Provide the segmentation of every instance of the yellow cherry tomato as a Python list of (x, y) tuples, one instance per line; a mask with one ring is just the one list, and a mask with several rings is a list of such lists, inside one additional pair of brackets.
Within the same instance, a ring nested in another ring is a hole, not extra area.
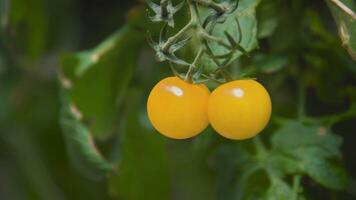
[(254, 80), (238, 80), (226, 83), (220, 86), (213, 91), (210, 96), (208, 106), (208, 114), (209, 120), (213, 128), (220, 134), (225, 137), (231, 139), (240, 140), (253, 137), (263, 130), (269, 120), (271, 113), (271, 102), (269, 94), (263, 86)]
[(157, 131), (168, 137), (176, 139), (184, 139), (192, 137), (203, 131), (208, 126), (207, 105), (210, 92), (206, 86), (202, 84), (191, 84), (176, 77), (169, 77), (162, 80), (157, 84), (155, 86), (150, 93), (147, 104), (147, 109), (149, 120)]

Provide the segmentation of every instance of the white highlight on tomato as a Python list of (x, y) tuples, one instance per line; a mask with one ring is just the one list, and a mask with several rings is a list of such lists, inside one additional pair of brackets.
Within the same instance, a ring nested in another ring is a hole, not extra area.
[(167, 90), (172, 93), (176, 96), (182, 96), (184, 92), (183, 91), (181, 88), (174, 86), (167, 86), (166, 89)]
[(236, 97), (241, 98), (244, 96), (244, 91), (243, 90), (239, 88), (236, 88), (232, 90), (232, 95)]

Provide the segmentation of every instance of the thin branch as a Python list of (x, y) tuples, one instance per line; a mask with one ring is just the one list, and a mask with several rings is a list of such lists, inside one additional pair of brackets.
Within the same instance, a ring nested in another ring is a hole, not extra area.
[(306, 88), (304, 84), (302, 83), (300, 83), (298, 87), (298, 111), (297, 109), (298, 115), (298, 120), (302, 121), (305, 117), (306, 116), (305, 112), (306, 96)]
[(206, 78), (211, 81), (213, 81), (219, 84), (221, 84), (226, 83), (210, 76), (203, 74), (201, 74), (201, 76)]
[(330, 2), (337, 6), (340, 9), (350, 16), (353, 20), (356, 20), (356, 13), (352, 10), (339, 0), (330, 0)]
[(188, 81), (192, 81), (193, 73), (195, 71), (193, 70), (197, 68), (196, 65), (203, 54), (204, 50), (204, 49), (202, 45), (199, 49), (197, 54), (193, 62), (190, 66), (186, 75), (186, 80)]
[(231, 49), (231, 46), (224, 41), (223, 39), (219, 38), (216, 37), (209, 34), (203, 29), (201, 29), (201, 36), (205, 39), (209, 41), (217, 42), (220, 45), (226, 48), (227, 49)]
[(192, 0), (188, 0), (189, 9), (190, 9), (191, 18), (189, 22), (177, 33), (173, 36), (169, 37), (165, 43), (164, 44), (162, 48), (163, 51), (167, 51), (171, 45), (175, 42), (183, 35), (189, 30), (193, 27), (197, 25), (198, 17), (196, 14), (194, 6), (191, 1)]
[(297, 174), (295, 176), (294, 174), (293, 181), (293, 190), (294, 196), (293, 194), (292, 200), (296, 200), (300, 199), (298, 197), (301, 180), (301, 175)]
[(210, 0), (193, 0), (197, 3), (203, 6), (209, 7), (213, 9), (217, 12), (220, 13), (224, 13), (226, 10), (226, 8), (222, 5), (214, 2)]
[(253, 138), (254, 146), (255, 144), (256, 154), (261, 158), (262, 158), (267, 154), (267, 150), (265, 146), (261, 140), (260, 136), (257, 136)]
[(202, 45), (199, 49), (197, 54), (192, 64), (194, 66), (196, 66), (197, 63), (203, 54), (204, 53), (204, 49)]
[(193, 22), (191, 21), (183, 27), (178, 33), (173, 36), (169, 37), (163, 46), (162, 49), (163, 51), (167, 51), (171, 45), (175, 42), (193, 26)]

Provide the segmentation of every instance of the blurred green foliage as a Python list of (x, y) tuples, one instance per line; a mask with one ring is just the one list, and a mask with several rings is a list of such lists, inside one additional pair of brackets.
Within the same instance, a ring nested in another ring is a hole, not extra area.
[[(268, 199), (273, 200), (296, 199), (356, 199), (356, 156), (355, 145), (356, 97), (355, 26), (355, 20), (331, 1), (283, 0), (241, 1), (241, 6), (235, 13), (241, 24), (243, 37), (242, 44), (250, 53), (251, 57), (236, 55), (237, 59), (229, 68), (233, 77), (255, 77), (266, 86), (271, 95), (273, 104), (273, 115), (269, 125), (258, 138), (244, 141), (231, 141), (221, 138), (210, 128), (195, 138), (181, 141), (167, 139), (156, 132), (149, 123), (146, 115), (145, 104), (149, 91), (157, 81), (172, 74), (166, 63), (157, 63), (153, 49), (149, 48), (145, 40), (148, 29), (154, 38), (158, 37), (159, 25), (148, 21), (146, 7), (143, 2), (128, 1), (70, 0), (55, 1), (35, 0), (0, 0), (0, 199), (125, 199), (129, 200), (150, 199)], [(179, 30), (188, 20), (187, 9), (186, 5), (174, 17), (176, 27), (170, 31)], [(198, 45), (194, 43), (178, 52), (179, 57), (191, 59)], [(234, 19), (230, 19), (213, 34), (222, 34), (224, 30), (235, 26)], [(355, 12), (356, 4), (353, 0), (343, 0), (342, 2)], [(207, 66), (206, 70), (216, 67), (204, 58), (201, 65)], [(215, 83), (207, 83), (211, 90), (215, 87)], [(219, 52), (218, 46), (212, 49)]]

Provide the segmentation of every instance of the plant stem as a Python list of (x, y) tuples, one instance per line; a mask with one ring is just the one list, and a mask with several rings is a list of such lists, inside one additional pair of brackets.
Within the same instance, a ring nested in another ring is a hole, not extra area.
[(224, 40), (213, 36), (209, 34), (202, 28), (201, 27), (200, 32), (201, 36), (205, 39), (209, 41), (213, 41), (216, 42), (221, 45), (228, 49), (231, 49), (230, 45), (228, 45), (228, 44), (224, 42)]
[(216, 42), (228, 49), (232, 48), (231, 47), (221, 39), (213, 36), (207, 33), (204, 28), (203, 28), (199, 22), (199, 17), (196, 11), (194, 2), (196, 2), (196, 0), (188, 0), (188, 4), (190, 9), (191, 18), (189, 22), (178, 32), (175, 35), (168, 38), (162, 48), (163, 51), (167, 51), (171, 45), (175, 42), (186, 32), (190, 29), (194, 27), (198, 26), (200, 35), (203, 38), (207, 40)]
[(298, 173), (297, 175), (294, 175), (293, 180), (293, 188), (294, 196), (290, 199), (293, 200), (298, 200), (298, 196), (300, 184), (301, 177)]
[(298, 120), (301, 121), (305, 118), (305, 109), (306, 93), (306, 89), (304, 83), (299, 83), (298, 94), (298, 99), (299, 103), (298, 104)]
[[(233, 47), (224, 41), (224, 39), (216, 37), (208, 33), (203, 27), (200, 21), (199, 14), (197, 8), (197, 4), (204, 6), (209, 7), (213, 9), (218, 13), (222, 13), (226, 12), (227, 8), (223, 5), (215, 2), (211, 0), (186, 0), (189, 7), (190, 13), (190, 21), (181, 29), (174, 35), (168, 38), (161, 46), (161, 50), (164, 52), (168, 52), (171, 46), (175, 44), (179, 39), (191, 29), (196, 29), (197, 36), (196, 34), (197, 39), (201, 42), (201, 46), (198, 51), (196, 56), (192, 64), (190, 65), (185, 77), (186, 82), (193, 82), (193, 76), (196, 66), (196, 65), (203, 54), (205, 52), (203, 44), (209, 42), (207, 41), (215, 42), (220, 45), (229, 50), (233, 48)], [(213, 57), (214, 62), (219, 66), (219, 62)], [(167, 2), (166, 0), (161, 0), (161, 5)], [(224, 76), (227, 81), (231, 78), (225, 75)], [(230, 64), (229, 59), (224, 64)]]
[(197, 6), (194, 1), (195, 0), (187, 0), (188, 2), (189, 7), (191, 16), (191, 19), (195, 20), (196, 24), (197, 22), (198, 24), (199, 16), (197, 12)]
[(171, 45), (173, 45), (181, 36), (185, 34), (185, 32), (189, 30), (193, 26), (194, 22), (192, 20), (190, 21), (178, 32), (173, 36), (169, 37), (163, 46), (162, 49), (163, 51), (167, 51)]
[(263, 157), (267, 154), (267, 150), (266, 148), (262, 142), (259, 136), (257, 136), (253, 138), (253, 141), (255, 145), (256, 151), (256, 155), (257, 153), (258, 157), (262, 158)]
[(330, 0), (330, 2), (337, 6), (340, 9), (348, 15), (354, 20), (356, 20), (356, 13), (339, 0)]
[(204, 50), (203, 46), (201, 46), (198, 51), (197, 55), (194, 60), (192, 64), (194, 67), (196, 65), (199, 59), (200, 59), (204, 52)]
[[(353, 103), (348, 110), (344, 112), (326, 116), (316, 117), (304, 116), (301, 122), (313, 124), (317, 124), (322, 125), (329, 126), (340, 121), (341, 121), (349, 119), (356, 117), (356, 103)], [(280, 117), (276, 117), (272, 120), (276, 123), (281, 125), (289, 122), (294, 120), (292, 118)]]
[(5, 66), (6, 70), (9, 74), (16, 74), (20, 73), (21, 66), (14, 52), (10, 47), (8, 43), (9, 39), (7, 34), (4, 32), (0, 32), (0, 59), (3, 59), (6, 64)]
[(224, 77), (225, 81), (225, 82), (229, 82), (233, 80), (233, 79), (229, 73), (225, 70), (221, 68), (218, 68), (222, 70), (217, 71)]
[(197, 3), (203, 6), (209, 7), (213, 9), (217, 12), (220, 13), (224, 13), (226, 10), (226, 8), (222, 5), (214, 2), (210, 0), (193, 0)]
[(204, 49), (202, 45), (199, 49), (197, 54), (193, 62), (190, 66), (186, 75), (186, 81), (191, 82), (193, 82), (192, 78), (193, 76), (194, 69), (197, 68), (196, 65), (199, 60), (203, 54), (204, 53)]
[(303, 118), (303, 122), (311, 123), (315, 123), (322, 124), (327, 126), (331, 126), (331, 125), (340, 121), (345, 120), (352, 118), (356, 116), (356, 103), (355, 103), (350, 106), (350, 109), (345, 112), (344, 112), (332, 115), (320, 117), (307, 117), (307, 116)]
[(213, 81), (219, 84), (222, 84), (226, 82), (224, 82), (219, 80), (212, 77), (208, 76), (204, 74), (202, 74), (200, 75), (208, 79), (209, 80)]
[(160, 4), (162, 16), (166, 17), (168, 14), (167, 8), (168, 0), (161, 0)]
[(198, 16), (196, 12), (195, 7), (192, 1), (193, 0), (187, 0), (189, 6), (191, 18), (189, 22), (178, 32), (173, 36), (169, 37), (163, 46), (162, 49), (164, 52), (168, 50), (171, 45), (172, 45), (183, 35), (190, 29), (196, 26), (198, 22)]
[(240, 180), (237, 181), (236, 186), (237, 189), (235, 195), (236, 193), (236, 199), (240, 200), (241, 199), (242, 199), (246, 190), (245, 190), (247, 185), (246, 184), (242, 184), (244, 183), (249, 179), (251, 175), (255, 173), (257, 171), (261, 169), (262, 169), (260, 165), (255, 165), (250, 168), (249, 168), (241, 174), (241, 176)]

